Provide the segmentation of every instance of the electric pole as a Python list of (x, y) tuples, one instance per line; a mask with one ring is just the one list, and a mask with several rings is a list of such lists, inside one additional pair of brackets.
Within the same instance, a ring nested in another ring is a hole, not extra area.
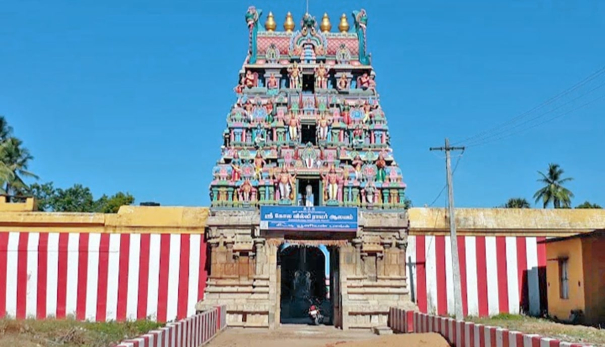
[(465, 147), (450, 147), (447, 137), (445, 140), (445, 147), (431, 147), (430, 150), (444, 151), (446, 155), (446, 173), (448, 192), (448, 201), (450, 225), (450, 234), (451, 248), (454, 292), (455, 310), (456, 320), (464, 320), (463, 314), (461, 285), (459, 261), (459, 256), (457, 244), (454, 203), (453, 190), (453, 182), (451, 168), (450, 151), (459, 150), (464, 151)]

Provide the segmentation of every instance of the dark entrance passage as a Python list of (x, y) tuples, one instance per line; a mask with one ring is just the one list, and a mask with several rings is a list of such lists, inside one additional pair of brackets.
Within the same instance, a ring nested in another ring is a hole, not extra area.
[(324, 324), (332, 324), (332, 304), (329, 285), (330, 274), (326, 273), (331, 270), (326, 265), (330, 261), (328, 249), (323, 246), (317, 247), (313, 246), (281, 245), (278, 259), (278, 265), (281, 269), (280, 321), (284, 324), (310, 324), (311, 322), (307, 315), (309, 307), (313, 304), (319, 307), (325, 317)]

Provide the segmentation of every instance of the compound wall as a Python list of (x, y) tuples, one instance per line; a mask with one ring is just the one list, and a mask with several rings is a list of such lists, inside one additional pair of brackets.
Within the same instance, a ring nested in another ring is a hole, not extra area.
[[(82, 320), (120, 320), (150, 318), (162, 321), (170, 321), (187, 317), (194, 313), (195, 303), (203, 297), (207, 274), (206, 244), (203, 238), (209, 209), (176, 207), (122, 207), (118, 214), (37, 213), (20, 211), (11, 204), (11, 210), (3, 212), (0, 200), (0, 316), (25, 317), (64, 317), (70, 315)], [(464, 311), (469, 315), (485, 315), (505, 312), (516, 313), (522, 310), (536, 315), (546, 309), (545, 283), (544, 271), (546, 260), (544, 245), (539, 242), (549, 236), (564, 236), (605, 227), (605, 210), (564, 210), (458, 209), (457, 214)], [(444, 209), (419, 209), (409, 210), (410, 232), (408, 250), (408, 280), (413, 298), (424, 313), (453, 313), (451, 253), (448, 231), (449, 221)]]

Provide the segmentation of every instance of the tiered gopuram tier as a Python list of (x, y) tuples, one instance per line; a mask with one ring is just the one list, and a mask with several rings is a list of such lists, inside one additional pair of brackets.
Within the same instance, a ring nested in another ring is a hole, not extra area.
[(261, 205), (354, 206), (370, 209), (402, 209), (405, 205), (404, 184), (401, 170), (393, 158), (385, 115), (380, 105), (371, 58), (366, 49), (366, 34), (367, 16), (364, 10), (354, 11), (351, 29), (345, 15), (340, 20), (337, 32), (331, 32), (331, 24), (326, 14), (319, 25), (313, 17), (306, 13), (297, 29), (289, 12), (284, 25), (284, 31), (275, 31), (277, 25), (270, 12), (262, 31), (260, 27), (261, 10), (250, 7), (245, 15), (250, 35), (248, 55), (239, 76), (239, 83), (235, 89), (237, 100), (228, 113), (221, 158), (214, 169), (210, 190), (212, 206), (228, 208), (256, 207)]

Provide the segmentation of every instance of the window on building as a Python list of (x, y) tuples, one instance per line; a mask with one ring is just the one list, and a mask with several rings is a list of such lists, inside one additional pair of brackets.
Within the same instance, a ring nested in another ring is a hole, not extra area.
[(568, 266), (568, 258), (562, 258), (564, 259), (559, 259), (559, 280), (560, 298), (563, 299), (568, 299), (569, 297), (569, 289)]
[(316, 145), (316, 138), (317, 138), (316, 134), (317, 130), (316, 125), (310, 125), (306, 124), (301, 127), (301, 141), (303, 145), (307, 145), (305, 144), (310, 143), (313, 145)]

